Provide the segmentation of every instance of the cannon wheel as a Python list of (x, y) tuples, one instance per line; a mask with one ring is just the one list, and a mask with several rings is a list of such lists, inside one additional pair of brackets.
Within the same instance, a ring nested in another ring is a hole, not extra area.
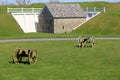
[(33, 64), (36, 63), (37, 59), (37, 52), (34, 48), (34, 50), (31, 50), (28, 55), (28, 60), (31, 65), (33, 62)]
[(95, 44), (95, 42), (94, 44), (95, 40), (93, 36), (91, 42), (91, 46), (92, 48)]
[(19, 59), (18, 55), (19, 49), (15, 49), (12, 56), (13, 63), (17, 64), (18, 62), (19, 64)]

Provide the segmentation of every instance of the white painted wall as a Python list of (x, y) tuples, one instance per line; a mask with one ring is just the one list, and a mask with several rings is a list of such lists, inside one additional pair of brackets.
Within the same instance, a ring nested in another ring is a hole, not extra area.
[(21, 29), (22, 29), (24, 33), (37, 32), (38, 16), (38, 14), (34, 13), (12, 13), (12, 15), (15, 19), (19, 25)]

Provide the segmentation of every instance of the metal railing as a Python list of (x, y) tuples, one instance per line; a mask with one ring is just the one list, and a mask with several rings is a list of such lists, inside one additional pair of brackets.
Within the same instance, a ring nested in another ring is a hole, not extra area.
[[(41, 12), (39, 11), (43, 9), (41, 8), (7, 8), (7, 13), (38, 13)], [(101, 8), (95, 8), (97, 7), (91, 8), (89, 8), (87, 7), (82, 9), (86, 12), (99, 12), (103, 11), (105, 14), (106, 10), (105, 7)]]
[(95, 8), (97, 7), (91, 8), (89, 8), (87, 7), (82, 9), (86, 12), (102, 12), (103, 10), (104, 14), (106, 12), (106, 8), (105, 7), (101, 8)]
[(41, 9), (42, 11), (42, 8), (41, 8), (7, 8), (7, 13), (39, 13)]

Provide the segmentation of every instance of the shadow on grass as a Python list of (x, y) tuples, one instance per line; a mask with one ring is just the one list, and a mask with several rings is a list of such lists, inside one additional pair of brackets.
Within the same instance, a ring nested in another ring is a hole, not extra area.
[[(20, 61), (19, 63), (15, 63), (18, 64), (22, 64), (29, 65), (31, 64), (27, 61)], [(9, 61), (10, 64), (15, 64), (13, 61)]]
[[(92, 46), (88, 45), (87, 45), (83, 47), (84, 48), (92, 48)], [(82, 48), (82, 47), (83, 46), (78, 47), (80, 46), (78, 45), (73, 46), (78, 48)]]

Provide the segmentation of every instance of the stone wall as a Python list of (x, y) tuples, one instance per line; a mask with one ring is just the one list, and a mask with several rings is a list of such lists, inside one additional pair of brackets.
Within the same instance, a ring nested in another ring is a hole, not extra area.
[(63, 19), (54, 19), (54, 33), (65, 33), (72, 32), (73, 28), (76, 27), (82, 23), (87, 19), (85, 18), (67, 18)]
[(38, 30), (38, 32), (52, 32), (53, 34), (54, 30), (54, 25), (53, 18), (51, 14), (47, 9), (48, 8), (44, 8), (44, 9), (40, 15), (39, 16), (39, 27), (37, 28)]

